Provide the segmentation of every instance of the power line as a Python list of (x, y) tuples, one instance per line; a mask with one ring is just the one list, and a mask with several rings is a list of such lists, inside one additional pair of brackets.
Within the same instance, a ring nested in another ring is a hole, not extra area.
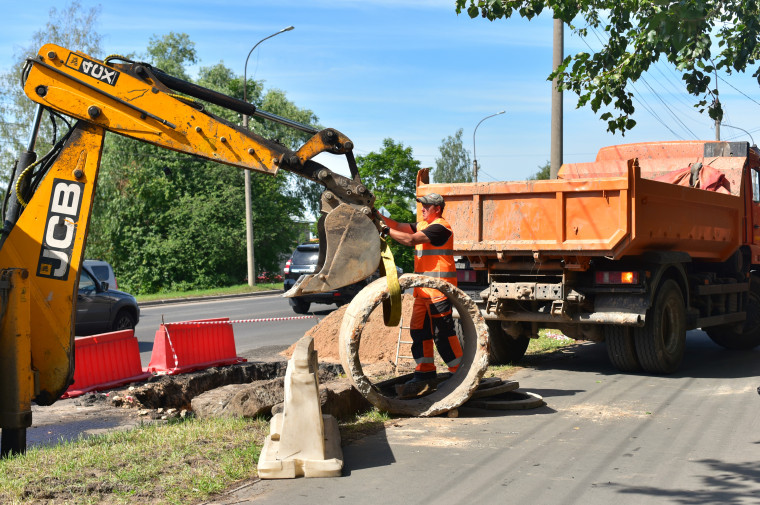
[(722, 81), (741, 94), (753, 102), (759, 105), (760, 105), (760, 102), (752, 98), (742, 91), (737, 88), (725, 79), (721, 77), (718, 74), (718, 79)]
[(672, 110), (662, 98), (651, 86), (642, 76), (641, 80), (650, 90), (655, 96), (662, 104), (676, 121), (696, 139), (700, 138), (684, 124), (681, 120)]
[(641, 103), (645, 110), (651, 114), (654, 118), (668, 130), (678, 139), (683, 140), (683, 137), (676, 133), (666, 122), (662, 120), (659, 116), (638, 91), (632, 81), (630, 85), (635, 92), (634, 98), (637, 102)]
[[(654, 68), (664, 79), (674, 91), (668, 92), (668, 96), (673, 98), (686, 108), (679, 109), (682, 113), (685, 110), (689, 112), (681, 116), (689, 116), (689, 119), (700, 126), (704, 125), (704, 116), (694, 108), (694, 103), (688, 100), (683, 93), (683, 89), (674, 84), (672, 79), (663, 72), (661, 67), (664, 65), (655, 64)], [(652, 76), (659, 85), (666, 89), (659, 80), (654, 76)], [(673, 72), (671, 72), (673, 76), (678, 76)], [(665, 67), (670, 68), (670, 65), (665, 65)]]
[[(672, 133), (675, 137), (683, 140), (683, 138), (670, 128), (668, 124), (659, 117), (659, 116), (638, 91), (633, 82), (631, 80), (630, 85), (635, 92), (634, 99), (641, 104), (647, 112), (651, 115), (661, 124)], [(596, 29), (592, 27), (592, 32), (598, 40), (600, 44), (604, 45), (605, 43)], [(591, 52), (596, 52), (591, 46), (586, 39), (586, 37), (582, 37), (581, 39)]]

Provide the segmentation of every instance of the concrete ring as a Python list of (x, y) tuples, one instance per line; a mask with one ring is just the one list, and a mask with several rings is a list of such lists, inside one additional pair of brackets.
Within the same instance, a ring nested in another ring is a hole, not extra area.
[(451, 378), (440, 384), (435, 392), (423, 397), (403, 400), (384, 396), (363, 373), (359, 357), (359, 348), (362, 331), (372, 312), (388, 295), (387, 283), (384, 277), (374, 281), (357, 294), (347, 308), (341, 325), (339, 346), (342, 364), (352, 383), (363, 396), (381, 411), (396, 414), (425, 417), (438, 415), (457, 408), (467, 401), (475, 391), (488, 365), (488, 334), (487, 327), (478, 307), (463, 291), (440, 279), (414, 274), (404, 274), (399, 279), (402, 291), (417, 287), (435, 288), (445, 295), (459, 314), (463, 335), (463, 356), (458, 370)]

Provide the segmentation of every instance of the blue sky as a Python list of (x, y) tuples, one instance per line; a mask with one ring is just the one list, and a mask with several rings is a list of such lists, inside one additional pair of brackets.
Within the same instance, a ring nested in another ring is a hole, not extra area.
[[(81, 0), (83, 7), (102, 5), (101, 15), (94, 29), (104, 35), (103, 48), (106, 54), (143, 52), (151, 36), (184, 31), (196, 45), (201, 67), (223, 62), (242, 76), (246, 55), (257, 41), (291, 24), (295, 29), (263, 42), (250, 57), (247, 75), (266, 81), (264, 86), (282, 89), (299, 107), (313, 110), (322, 124), (340, 130), (354, 141), (357, 155), (380, 150), (384, 137), (409, 145), (422, 166), (434, 166), (441, 140), (463, 128), (465, 146), (472, 156), (474, 128), (482, 118), (502, 110), (507, 111), (480, 124), (475, 141), (481, 181), (526, 179), (550, 158), (550, 83), (546, 81), (552, 62), (552, 18), (546, 14), (530, 22), (517, 19), (492, 22), (456, 14), (453, 0), (400, 1), (396, 0), (335, 0), (161, 1), (99, 2)], [(715, 137), (713, 125), (706, 114), (699, 116), (672, 65), (659, 65), (635, 86), (642, 98), (635, 103), (638, 126), (624, 137), (607, 133), (605, 124), (588, 109), (575, 109), (575, 95), (566, 94), (564, 112), (564, 162), (592, 161), (599, 147), (621, 143)], [(8, 71), (18, 49), (29, 44), (33, 33), (46, 25), (51, 7), (61, 8), (61, 1), (37, 0), (30, 4), (7, 1), (3, 8), (6, 22), (0, 34), (0, 71)], [(760, 138), (754, 118), (760, 110), (757, 83), (749, 76), (722, 76), (720, 87), (727, 123), (748, 130)], [(568, 55), (598, 45), (597, 39), (581, 41), (566, 31), (565, 50)], [(747, 138), (740, 130), (722, 128), (722, 139)]]

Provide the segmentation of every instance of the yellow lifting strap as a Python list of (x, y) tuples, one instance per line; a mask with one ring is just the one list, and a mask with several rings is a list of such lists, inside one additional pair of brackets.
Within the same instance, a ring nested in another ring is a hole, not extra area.
[(399, 326), (402, 309), (401, 291), (394, 259), (390, 248), (384, 239), (381, 239), (381, 255), (382, 261), (380, 265), (381, 273), (386, 277), (389, 295), (389, 297), (382, 300), (384, 322), (386, 326)]

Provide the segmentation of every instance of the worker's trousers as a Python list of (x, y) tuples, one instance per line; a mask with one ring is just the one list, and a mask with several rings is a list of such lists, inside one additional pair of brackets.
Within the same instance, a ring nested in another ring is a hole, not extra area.
[(415, 297), (410, 327), (410, 332), (412, 340), (412, 354), (416, 363), (415, 372), (422, 374), (433, 373), (437, 370), (434, 361), (434, 343), (440, 355), (452, 373), (457, 370), (462, 356), (462, 349), (454, 327), (451, 305), (447, 298), (443, 296), (434, 298), (421, 298)]

